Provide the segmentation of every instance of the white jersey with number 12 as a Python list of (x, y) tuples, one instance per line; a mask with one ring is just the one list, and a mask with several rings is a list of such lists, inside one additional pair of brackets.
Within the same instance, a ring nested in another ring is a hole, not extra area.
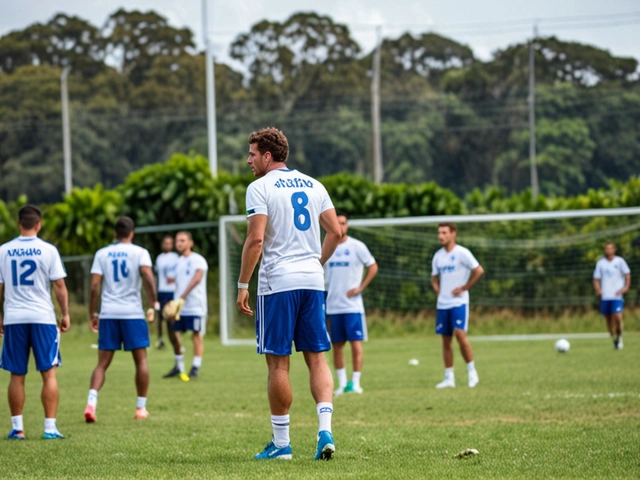
[(320, 182), (296, 170), (284, 168), (270, 171), (266, 175), (250, 184), (247, 190), (246, 199), (247, 216), (266, 215), (268, 219), (265, 231), (261, 265), (259, 274), (258, 295), (264, 295), (295, 290), (324, 290), (324, 272), (320, 263), (321, 249), (319, 217), (325, 211), (334, 208), (326, 189)]

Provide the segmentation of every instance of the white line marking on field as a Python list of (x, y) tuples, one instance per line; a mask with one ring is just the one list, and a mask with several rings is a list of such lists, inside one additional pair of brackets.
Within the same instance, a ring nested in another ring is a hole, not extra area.
[(470, 336), (469, 339), (475, 342), (490, 341), (530, 341), (545, 340), (568, 339), (598, 339), (609, 338), (608, 333), (568, 333), (566, 334), (539, 334), (517, 335), (500, 335), (478, 336)]

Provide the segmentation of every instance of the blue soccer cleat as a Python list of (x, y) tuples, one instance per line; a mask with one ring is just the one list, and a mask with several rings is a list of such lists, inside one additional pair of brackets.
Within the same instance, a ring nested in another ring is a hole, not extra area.
[(7, 437), (7, 439), (24, 440), (25, 438), (24, 432), (22, 431), (17, 430), (13, 429)]
[(259, 460), (267, 459), (290, 460), (292, 459), (292, 450), (290, 444), (284, 447), (276, 447), (272, 439), (262, 452), (254, 456), (254, 459)]
[(44, 432), (42, 439), (63, 439), (66, 437), (56, 430), (55, 432)]
[(335, 447), (333, 438), (331, 432), (325, 430), (318, 433), (317, 447), (315, 455), (314, 460), (330, 460), (335, 452)]

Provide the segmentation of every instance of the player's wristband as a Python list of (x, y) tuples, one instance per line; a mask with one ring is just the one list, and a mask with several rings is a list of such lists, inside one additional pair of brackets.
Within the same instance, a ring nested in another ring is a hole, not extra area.
[(95, 312), (92, 315), (91, 313), (91, 318), (99, 318), (99, 313)]
[(238, 282), (238, 289), (248, 289), (249, 285), (248, 283), (244, 283)]
[(160, 303), (156, 301), (154, 304), (153, 309), (156, 311), (160, 311)]

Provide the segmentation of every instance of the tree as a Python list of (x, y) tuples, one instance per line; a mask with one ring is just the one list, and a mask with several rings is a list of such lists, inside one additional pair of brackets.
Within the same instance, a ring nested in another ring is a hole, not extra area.
[(134, 85), (140, 85), (145, 79), (146, 75), (152, 67), (154, 59), (159, 56), (179, 57), (191, 51), (194, 47), (193, 34), (189, 28), (176, 28), (169, 25), (166, 18), (153, 11), (141, 12), (136, 10), (130, 11), (120, 9), (109, 16), (102, 30), (107, 46), (107, 56), (117, 64), (118, 70), (128, 77)]

